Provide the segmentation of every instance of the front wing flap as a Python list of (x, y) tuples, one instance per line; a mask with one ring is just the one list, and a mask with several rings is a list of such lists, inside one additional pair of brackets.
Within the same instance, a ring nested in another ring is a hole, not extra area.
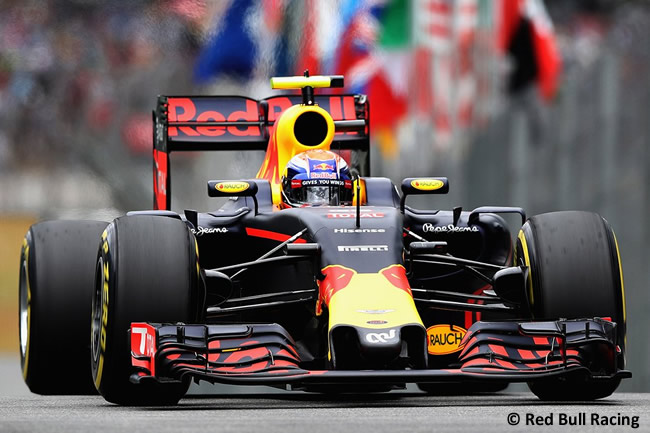
[(284, 328), (276, 324), (222, 325), (201, 325), (133, 323), (131, 327), (132, 364), (138, 370), (131, 377), (132, 382), (181, 380), (188, 376), (214, 383), (284, 386), (289, 385), (294, 389), (312, 385), (361, 384), (385, 384), (500, 381), (505, 382), (528, 382), (560, 376), (579, 376), (588, 381), (607, 381), (630, 377), (632, 373), (618, 368), (615, 323), (597, 319), (546, 321), (544, 322), (477, 322), (468, 330), (458, 364), (446, 369), (374, 370), (349, 371), (337, 370), (306, 370), (300, 367), (301, 361), (294, 341)]

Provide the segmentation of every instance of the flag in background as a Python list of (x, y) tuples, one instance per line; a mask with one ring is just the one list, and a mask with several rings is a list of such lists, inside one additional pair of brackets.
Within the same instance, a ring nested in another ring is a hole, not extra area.
[(195, 81), (200, 84), (204, 84), (214, 77), (223, 74), (236, 76), (244, 78), (250, 78), (257, 53), (257, 48), (253, 41), (252, 33), (247, 24), (247, 20), (251, 15), (255, 7), (255, 0), (232, 0), (232, 3), (221, 20), (222, 26), (218, 31), (203, 48), (200, 52), (195, 65), (194, 74)]
[(219, 30), (201, 51), (195, 67), (196, 82), (204, 83), (224, 73), (260, 83), (260, 93), (266, 94), (269, 75), (301, 74), (308, 68), (311, 74), (341, 74), (345, 76), (346, 92), (367, 94), (372, 102), (370, 122), (374, 141), (385, 158), (398, 155), (397, 133), (408, 131), (407, 125), (417, 127), (419, 140), (430, 134), (429, 145), (439, 150), (448, 149), (468, 136), (477, 121), (482, 122), (494, 115), (494, 101), (500, 88), (498, 59), (510, 53), (517, 64), (509, 78), (509, 88), (514, 91), (536, 82), (543, 99), (550, 100), (556, 91), (560, 64), (551, 25), (541, 0), (230, 0), (225, 6)]
[(471, 125), (476, 85), (473, 54), (477, 21), (477, 0), (416, 0), (415, 9), (416, 21), (416, 75), (421, 79), (415, 85), (421, 89), (420, 101), (417, 107), (417, 115), (424, 120), (429, 120), (433, 125), (432, 142), (438, 148), (448, 148), (455, 134)]
[(337, 73), (334, 69), (333, 63), (339, 44), (341, 32), (345, 24), (345, 18), (341, 17), (342, 11), (341, 0), (293, 0), (292, 6), (302, 6), (302, 10), (298, 7), (294, 8), (302, 18), (294, 30), (300, 37), (299, 48), (295, 58), (294, 74), (302, 74), (305, 69), (309, 70), (312, 75), (333, 74)]
[(408, 112), (408, 86), (412, 59), (410, 42), (411, 0), (368, 0), (364, 2), (349, 2), (343, 6), (344, 16), (349, 15), (348, 22), (340, 40), (336, 70), (346, 76), (346, 87), (349, 91), (366, 93), (372, 101), (377, 101), (370, 112), (370, 127), (383, 155), (387, 157), (395, 157), (398, 151), (397, 143), (395, 138), (398, 126)]
[(322, 74), (321, 57), (321, 51), (318, 44), (317, 28), (326, 24), (319, 19), (319, 10), (322, 5), (320, 0), (308, 0), (303, 3), (303, 31), (299, 51), (296, 57), (294, 74), (301, 75), (305, 70), (309, 70), (312, 75), (317, 75)]
[(511, 55), (515, 63), (509, 79), (509, 90), (514, 93), (534, 82), (537, 86), (540, 94), (544, 100), (548, 101), (553, 98), (557, 90), (561, 65), (561, 61), (553, 32), (553, 26), (542, 0), (501, 0), (499, 4), (500, 8), (499, 20), (498, 45), (501, 51)]
[(231, 0), (230, 4), (226, 7), (223, 16), (215, 20), (215, 33), (200, 51), (194, 67), (194, 81), (199, 84), (204, 84), (221, 75), (228, 75), (245, 80), (255, 78), (256, 73), (265, 75), (265, 81), (271, 75), (278, 73), (287, 74), (287, 48), (283, 28), (286, 0)]

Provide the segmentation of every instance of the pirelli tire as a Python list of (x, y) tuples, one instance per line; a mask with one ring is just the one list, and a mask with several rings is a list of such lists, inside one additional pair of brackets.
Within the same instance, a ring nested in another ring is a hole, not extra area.
[[(522, 227), (518, 236), (516, 248), (516, 262), (529, 267), (528, 285), (527, 289), (532, 314), (534, 319), (583, 318), (609, 318), (617, 324), (618, 368), (623, 368), (625, 364), (626, 320), (623, 278), (618, 245), (613, 231), (605, 219), (595, 213), (576, 211), (563, 211), (532, 216)], [(620, 380), (601, 382), (577, 379), (558, 379), (548, 381), (529, 383), (530, 390), (542, 400), (592, 400), (608, 396), (618, 387)]]
[(19, 279), (19, 335), (22, 373), (26, 384), (32, 392), (45, 395), (61, 394), (74, 395), (96, 394), (89, 365), (90, 347), (88, 337), (90, 330), (88, 319), (90, 314), (95, 270), (95, 255), (100, 236), (107, 223), (96, 221), (47, 221), (32, 225), (26, 234), (21, 251)]
[(97, 390), (109, 402), (122, 405), (174, 405), (181, 399), (189, 387), (189, 382), (151, 383), (134, 384), (129, 380), (134, 371), (131, 365), (130, 344), (128, 332), (131, 322), (180, 322), (189, 323), (198, 321), (198, 295), (199, 279), (198, 248), (194, 236), (181, 220), (160, 216), (138, 215), (116, 218), (104, 231), (97, 255), (95, 289), (93, 294), (91, 352), (92, 376)]

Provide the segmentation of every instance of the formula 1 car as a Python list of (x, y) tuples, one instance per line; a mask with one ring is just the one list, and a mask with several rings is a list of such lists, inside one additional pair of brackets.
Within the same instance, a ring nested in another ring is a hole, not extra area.
[[(623, 279), (616, 237), (607, 222), (597, 214), (570, 210), (528, 217), (519, 207), (480, 207), (471, 211), (417, 210), (405, 204), (411, 194), (447, 194), (450, 182), (444, 177), (406, 178), (398, 189), (388, 178), (370, 177), (368, 103), (364, 95), (314, 95), (314, 88), (342, 86), (342, 76), (272, 78), (272, 88), (301, 89), (301, 95), (283, 95), (261, 100), (230, 96), (159, 96), (154, 116), (154, 210), (132, 212), (109, 223), (86, 221), (51, 221), (32, 225), (25, 238), (20, 265), (20, 335), (23, 376), (31, 391), (42, 394), (99, 393), (110, 402), (127, 405), (177, 404), (192, 380), (245, 385), (261, 385), (320, 392), (384, 392), (414, 382), (427, 393), (499, 389), (511, 382), (524, 382), (543, 400), (590, 400), (609, 396), (631, 372), (624, 370), (626, 322)], [(255, 178), (208, 180), (208, 196), (229, 199), (219, 210), (171, 212), (170, 152), (180, 150), (256, 150), (266, 150), (266, 157)], [(350, 204), (288, 207), (283, 202), (282, 170), (293, 156), (315, 148), (334, 151), (349, 160), (354, 178), (339, 184), (353, 191)], [(514, 214), (523, 225), (514, 239), (501, 214)]]

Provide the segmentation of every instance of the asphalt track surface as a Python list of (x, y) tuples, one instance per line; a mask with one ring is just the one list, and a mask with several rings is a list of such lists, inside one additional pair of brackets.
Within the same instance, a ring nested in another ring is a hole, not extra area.
[[(218, 392), (210, 395), (191, 395), (183, 399), (178, 406), (170, 408), (123, 408), (106, 403), (101, 397), (47, 396), (31, 395), (22, 382), (16, 359), (0, 359), (0, 432), (202, 432), (298, 432), (317, 433), (352, 432), (356, 433), (405, 432), (517, 432), (521, 431), (572, 432), (650, 431), (650, 394), (619, 393), (598, 402), (561, 404), (541, 402), (520, 387), (514, 393), (508, 390), (497, 394), (466, 396), (429, 396), (410, 388), (405, 392), (382, 394), (325, 396), (316, 394), (290, 393), (275, 390), (271, 393), (237, 394), (242, 389), (204, 387), (194, 388), (194, 392)], [(567, 425), (570, 420), (579, 425)]]

